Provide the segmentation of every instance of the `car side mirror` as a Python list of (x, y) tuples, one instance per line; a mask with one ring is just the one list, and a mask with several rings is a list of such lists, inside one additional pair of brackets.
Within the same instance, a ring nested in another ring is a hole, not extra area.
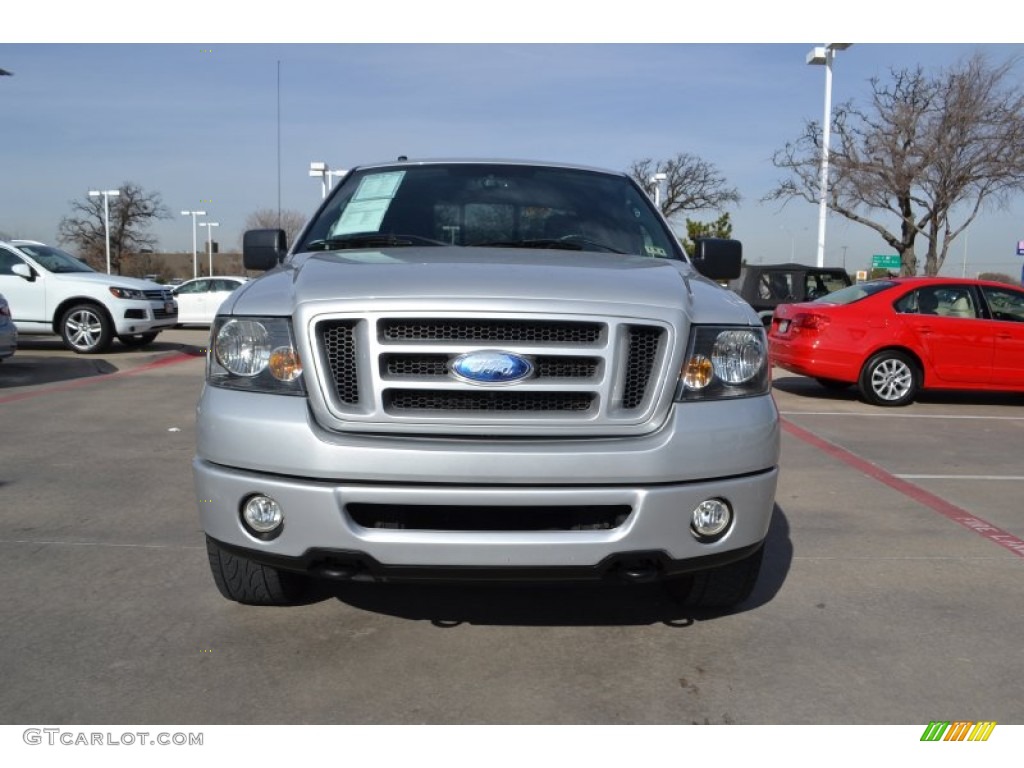
[(691, 260), (695, 268), (704, 276), (716, 281), (725, 281), (735, 279), (740, 276), (742, 267), (742, 245), (740, 241), (720, 238), (696, 238), (694, 252)]
[(30, 282), (34, 282), (37, 276), (36, 272), (27, 264), (23, 263), (12, 265), (11, 270), (12, 273)]
[(280, 229), (259, 229), (246, 231), (243, 236), (243, 264), (246, 270), (266, 271), (274, 268), (279, 265), (287, 253), (287, 244), (285, 232)]

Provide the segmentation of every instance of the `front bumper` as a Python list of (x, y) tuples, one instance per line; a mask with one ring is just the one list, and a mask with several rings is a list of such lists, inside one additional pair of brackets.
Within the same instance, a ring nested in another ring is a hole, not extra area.
[(116, 334), (134, 334), (151, 332), (172, 328), (178, 323), (178, 309), (176, 301), (166, 302), (160, 302), (128, 299), (119, 301), (110, 307)]
[[(713, 402), (675, 404), (662, 428), (641, 436), (576, 439), (490, 439), (330, 432), (317, 425), (304, 398), (241, 392), (205, 386), (197, 412), (197, 453), (193, 465), (198, 507), (204, 532), (222, 545), (255, 560), (294, 570), (376, 577), (508, 573), (513, 579), (539, 573), (592, 577), (640, 561), (655, 562), (655, 570), (663, 574), (703, 568), (741, 558), (761, 545), (768, 531), (777, 483), (780, 439), (777, 410), (771, 396)], [(281, 533), (270, 540), (252, 536), (241, 522), (240, 507), (253, 494), (266, 494), (280, 503), (285, 517)], [(714, 542), (700, 542), (690, 531), (692, 509), (709, 498), (724, 498), (732, 507), (735, 520), (726, 534)], [(386, 509), (415, 519), (425, 510), (445, 509), (463, 520), (459, 526), (366, 522), (359, 509)], [(596, 526), (565, 525), (563, 509), (626, 510), (612, 522)], [(528, 526), (515, 526), (520, 510), (534, 522)], [(492, 522), (497, 514), (508, 515), (512, 526)]]
[[(570, 487), (511, 487), (332, 483), (258, 474), (218, 466), (197, 458), (193, 464), (202, 528), (217, 542), (246, 551), (246, 557), (298, 570), (349, 568), (379, 577), (435, 573), (451, 575), (460, 569), (545, 571), (551, 569), (597, 575), (619, 561), (646, 558), (658, 560), (657, 568), (666, 573), (690, 570), (743, 557), (763, 542), (772, 516), (778, 468), (751, 475), (709, 481), (641, 487), (608, 486)], [(469, 507), (486, 516), (489, 508), (625, 505), (631, 510), (622, 525), (607, 530), (454, 531), (363, 528), (349, 514), (354, 505)], [(271, 496), (281, 504), (285, 518), (280, 536), (268, 541), (255, 538), (242, 526), (240, 505), (255, 492)], [(725, 498), (733, 508), (735, 520), (725, 537), (710, 543), (699, 542), (690, 531), (690, 513), (704, 498)]]

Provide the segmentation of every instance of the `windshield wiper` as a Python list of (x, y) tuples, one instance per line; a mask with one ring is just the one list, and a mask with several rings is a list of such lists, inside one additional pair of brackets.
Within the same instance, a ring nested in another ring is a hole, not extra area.
[(590, 250), (602, 252), (616, 253), (620, 254), (624, 252), (597, 241), (592, 240), (580, 235), (571, 235), (560, 238), (541, 238), (514, 240), (481, 241), (467, 245), (475, 247), (502, 247), (548, 249), (560, 249), (577, 251)]
[(354, 233), (313, 241), (305, 246), (306, 251), (321, 251), (366, 248), (384, 248), (420, 245), (445, 246), (447, 243), (417, 235), (385, 233)]

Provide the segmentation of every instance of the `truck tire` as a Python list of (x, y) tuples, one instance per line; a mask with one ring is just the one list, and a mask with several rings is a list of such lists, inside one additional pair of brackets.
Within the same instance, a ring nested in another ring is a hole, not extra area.
[(751, 595), (759, 575), (763, 558), (764, 546), (744, 559), (726, 565), (676, 578), (667, 582), (668, 589), (673, 598), (681, 605), (688, 608), (713, 609), (724, 609), (731, 608), (741, 603)]
[(218, 590), (227, 599), (247, 605), (290, 605), (300, 602), (308, 592), (309, 578), (302, 575), (272, 568), (226, 551), (208, 536), (206, 542), (211, 571)]
[(109, 347), (113, 338), (113, 326), (104, 309), (97, 304), (89, 303), (82, 303), (69, 307), (61, 316), (59, 330), (62, 340), (67, 348), (79, 354), (95, 354), (105, 352)]

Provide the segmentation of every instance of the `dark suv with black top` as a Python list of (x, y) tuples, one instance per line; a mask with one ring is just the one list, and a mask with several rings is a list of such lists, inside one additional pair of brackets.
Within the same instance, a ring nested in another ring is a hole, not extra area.
[(739, 278), (729, 282), (729, 288), (737, 293), (755, 309), (765, 325), (769, 327), (776, 306), (813, 300), (853, 283), (843, 268), (822, 268), (794, 263), (769, 265), (745, 265)]

